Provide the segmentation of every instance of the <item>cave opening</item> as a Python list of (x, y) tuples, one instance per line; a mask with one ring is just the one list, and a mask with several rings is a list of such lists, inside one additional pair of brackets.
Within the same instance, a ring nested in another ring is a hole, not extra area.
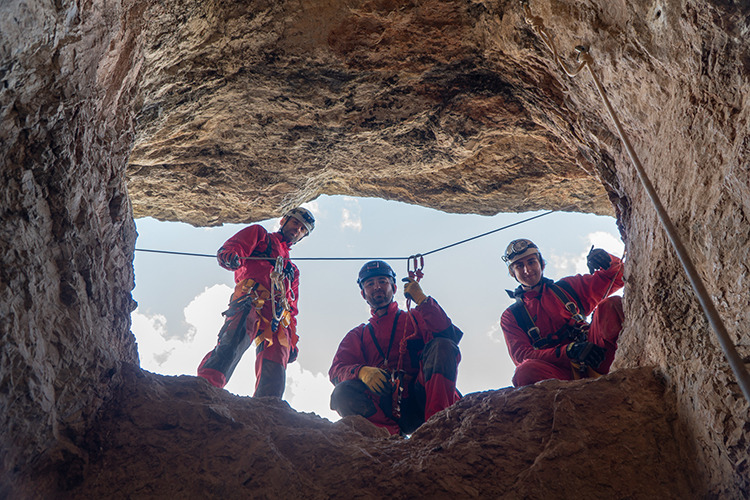
[[(340, 417), (327, 405), (332, 387), (326, 375), (338, 343), (350, 329), (367, 320), (370, 310), (360, 296), (355, 280), (358, 269), (369, 257), (389, 260), (400, 278), (407, 272), (406, 256), (427, 252), (538, 215), (542, 217), (425, 257), (423, 286), (443, 307), (466, 334), (461, 343), (462, 355), (458, 384), (463, 394), (510, 386), (514, 368), (499, 326), (500, 313), (513, 302), (503, 290), (517, 287), (500, 257), (508, 241), (524, 236), (540, 244), (547, 264), (545, 275), (554, 279), (586, 272), (585, 255), (593, 245), (621, 257), (623, 248), (614, 217), (564, 212), (501, 213), (494, 216), (452, 214), (429, 208), (375, 198), (324, 195), (305, 205), (317, 216), (316, 231), (293, 248), (292, 258), (357, 257), (361, 260), (327, 261), (304, 260), (296, 262), (301, 271), (298, 325), (300, 336), (300, 358), (288, 366), (285, 399), (297, 411), (312, 412), (334, 421)], [(233, 274), (220, 268), (212, 256), (223, 242), (246, 225), (234, 224), (206, 228), (139, 217), (136, 221), (139, 237), (135, 248), (158, 249), (197, 253), (206, 257), (167, 255), (136, 251), (134, 264), (136, 283), (133, 295), (139, 306), (132, 314), (132, 331), (137, 339), (141, 368), (165, 375), (194, 375), (199, 361), (214, 346), (233, 285)], [(253, 353), (247, 352), (225, 389), (234, 394), (250, 397), (254, 388)], [(270, 231), (278, 230), (278, 218), (259, 222)], [(397, 297), (403, 310), (406, 302), (399, 290)]]

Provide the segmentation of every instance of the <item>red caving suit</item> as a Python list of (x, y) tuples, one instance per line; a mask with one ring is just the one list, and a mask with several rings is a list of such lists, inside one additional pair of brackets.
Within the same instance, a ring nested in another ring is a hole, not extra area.
[[(271, 395), (281, 397), (284, 389), (286, 364), (296, 359), (297, 347), (296, 321), (299, 281), (299, 272), (296, 266), (289, 261), (289, 245), (284, 241), (280, 232), (269, 233), (261, 225), (252, 225), (241, 230), (224, 243), (221, 252), (235, 253), (242, 257), (263, 257), (263, 260), (241, 260), (241, 266), (234, 271), (236, 287), (231, 299), (229, 310), (224, 313), (226, 317), (224, 326), (220, 332), (217, 346), (203, 358), (197, 373), (219, 388), (226, 384), (245, 350), (254, 342), (257, 348), (255, 368), (256, 376), (255, 395)], [(285, 259), (287, 276), (286, 299), (289, 306), (282, 321), (274, 333), (271, 327), (273, 312), (270, 298), (271, 282), (270, 274), (279, 255)]]
[[(596, 371), (602, 374), (607, 374), (614, 358), (623, 319), (622, 297), (616, 296), (607, 298), (607, 296), (623, 287), (622, 273), (623, 265), (619, 258), (612, 255), (609, 269), (596, 271), (592, 274), (570, 276), (560, 280), (567, 282), (576, 292), (584, 309), (581, 313), (585, 317), (594, 312), (587, 340), (606, 349), (605, 359)], [(570, 380), (574, 378), (573, 368), (566, 352), (567, 343), (547, 348), (535, 349), (528, 335), (518, 324), (510, 309), (506, 309), (501, 318), (501, 325), (511, 358), (516, 365), (513, 383), (515, 387), (532, 384), (538, 381), (552, 378)], [(526, 292), (519, 286), (514, 293), (521, 298), (535, 324), (539, 329), (541, 339), (550, 336), (571, 322), (572, 315), (547, 285), (545, 278), (541, 287)]]
[[(404, 375), (400, 384), (403, 389), (400, 408), (394, 413), (393, 406), (399, 400), (392, 395), (396, 389), (391, 385), (391, 395), (379, 397), (360, 384), (365, 395), (374, 405), (368, 402), (373, 412), (351, 412), (363, 415), (376, 425), (387, 428), (392, 434), (412, 432), (431, 416), (456, 402), (460, 397), (456, 390), (457, 367), (460, 360), (460, 353), (457, 345), (463, 333), (456, 327), (434, 299), (429, 297), (419, 305), (407, 312), (400, 310), (395, 300), (388, 306), (387, 313), (381, 317), (373, 314), (367, 324), (362, 324), (348, 332), (340, 344), (329, 371), (330, 380), (338, 387), (334, 391), (334, 396), (340, 386), (358, 382), (358, 374), (362, 366), (378, 367), (392, 373), (402, 368)], [(332, 409), (336, 398), (332, 395)]]

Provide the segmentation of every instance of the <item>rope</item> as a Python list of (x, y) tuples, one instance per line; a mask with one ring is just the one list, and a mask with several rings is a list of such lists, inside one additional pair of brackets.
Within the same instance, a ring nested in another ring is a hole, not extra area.
[(573, 77), (580, 72), (583, 67), (587, 68), (609, 115), (612, 120), (629, 157), (635, 168), (642, 185), (654, 205), (658, 217), (687, 275), (702, 308), (709, 322), (716, 334), (720, 344), (737, 379), (746, 400), (750, 402), (750, 376), (712, 300), (695, 267), (691, 258), (676, 229), (646, 173), (627, 136), (596, 74), (592, 68), (593, 60), (587, 48), (580, 46), (576, 47), (580, 61), (579, 65), (572, 74), (559, 58), (552, 42), (545, 29), (541, 18), (531, 15), (527, 0), (522, 0), (525, 19), (540, 36), (553, 53), (555, 58), (569, 76)]
[[(298, 261), (354, 261), (387, 260), (409, 260), (421, 256), (425, 256), (445, 250), (453, 247), (515, 226), (555, 213), (555, 211), (548, 211), (507, 225), (454, 243), (420, 254), (412, 255), (405, 257), (295, 257), (291, 260)], [(216, 254), (205, 254), (162, 250), (135, 248), (135, 251), (165, 254), (189, 256), (216, 258)], [(241, 259), (250, 260), (269, 260), (264, 257), (241, 257)], [(571, 205), (561, 208), (562, 212), (577, 205)]]

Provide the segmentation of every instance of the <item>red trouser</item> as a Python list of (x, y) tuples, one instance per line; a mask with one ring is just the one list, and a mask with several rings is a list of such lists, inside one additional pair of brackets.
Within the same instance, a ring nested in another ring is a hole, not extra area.
[[(617, 340), (621, 331), (624, 318), (622, 296), (612, 296), (602, 301), (593, 313), (592, 321), (587, 340), (606, 349), (605, 359), (596, 370), (599, 374), (607, 374), (615, 356), (615, 352), (617, 348)], [(568, 361), (562, 366), (539, 359), (529, 358), (520, 363), (517, 367), (512, 381), (514, 386), (518, 387), (532, 384), (542, 380), (551, 379), (572, 380), (574, 376), (572, 367)]]
[[(260, 318), (249, 294), (236, 301), (232, 301), (226, 314), (226, 320), (220, 331), (217, 346), (202, 359), (197, 371), (198, 376), (203, 377), (216, 387), (222, 388), (226, 385), (242, 356), (251, 345), (258, 334), (259, 327), (264, 323)], [(254, 396), (269, 396), (282, 397), (285, 387), (285, 369), (289, 360), (291, 339), (287, 329), (279, 325), (273, 344), (269, 346), (264, 340), (257, 348), (255, 366), (256, 380)], [(286, 346), (278, 341), (277, 335), (286, 336)], [(266, 303), (262, 311), (271, 305)]]

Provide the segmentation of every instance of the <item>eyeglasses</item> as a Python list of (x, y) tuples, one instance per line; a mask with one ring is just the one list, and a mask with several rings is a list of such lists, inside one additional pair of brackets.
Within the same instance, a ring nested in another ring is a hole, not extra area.
[(503, 261), (508, 262), (517, 256), (525, 252), (530, 248), (539, 248), (534, 243), (529, 240), (525, 239), (518, 239), (511, 242), (506, 250), (505, 254), (502, 258)]

